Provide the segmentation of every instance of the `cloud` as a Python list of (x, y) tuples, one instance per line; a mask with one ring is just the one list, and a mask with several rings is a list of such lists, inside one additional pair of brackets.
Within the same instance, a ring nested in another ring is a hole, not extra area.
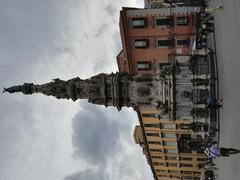
[(108, 5), (103, 9), (111, 16), (115, 16), (113, 15), (119, 14), (119, 13), (116, 8), (112, 5), (110, 5), (112, 4)]
[(72, 125), (73, 129), (73, 134), (72, 139), (75, 150), (74, 153), (75, 158), (86, 161), (85, 164), (88, 168), (66, 177), (65, 180), (83, 179), (86, 175), (94, 179), (102, 178), (105, 180), (123, 180), (136, 179), (143, 180), (148, 178), (149, 174), (144, 174), (144, 169), (142, 165), (146, 163), (146, 159), (142, 154), (141, 149), (134, 142), (132, 134), (136, 122), (137, 116), (130, 109), (124, 108), (123, 111), (119, 112), (114, 108), (110, 108), (106, 109), (101, 106), (97, 106), (90, 104), (86, 104), (82, 101), (81, 106), (83, 108), (75, 117)]
[[(55, 39), (58, 34), (54, 32), (56, 32), (56, 28), (54, 19), (56, 18), (57, 8), (52, 1), (42, 0), (44, 1), (37, 1), (33, 2), (24, 0), (20, 2), (6, 1), (1, 1), (0, 12), (0, 22), (1, 26), (0, 31), (0, 37), (1, 41), (0, 46), (0, 74), (2, 78), (3, 76), (1, 83), (7, 79), (11, 78), (14, 73), (16, 82), (22, 78), (28, 79), (27, 78), (31, 71), (31, 67), (38, 61), (39, 61), (43, 53), (47, 51), (51, 45), (53, 39)], [(47, 2), (48, 6), (44, 6)]]
[(117, 112), (115, 112), (104, 109), (95, 105), (83, 103), (81, 107), (84, 109), (77, 114), (74, 118), (73, 125), (72, 124), (73, 130), (73, 134), (72, 139), (75, 150), (74, 155), (84, 159), (88, 160), (92, 163), (103, 163), (111, 156), (115, 153), (118, 148), (119, 144), (118, 144), (120, 136), (121, 129), (127, 128), (122, 123), (115, 121), (116, 117), (109, 119), (110, 115)]
[(104, 25), (101, 25), (94, 36), (96, 38), (102, 35), (104, 32), (109, 26), (106, 24), (102, 24)]
[[(108, 179), (139, 179), (141, 172), (146, 162), (140, 149), (134, 143), (132, 135), (134, 125), (137, 121), (136, 115), (130, 110), (125, 109), (121, 112), (117, 112), (114, 108), (106, 108), (87, 104), (84, 100), (82, 103), (60, 100), (40, 95), (25, 96), (21, 94), (4, 94), (0, 93), (0, 145), (1, 149), (0, 158), (0, 180), (33, 180), (57, 180), (62, 179), (68, 174), (73, 177), (78, 175), (86, 179), (96, 176)], [(0, 42), (0, 88), (27, 82), (41, 83), (48, 82), (53, 78), (69, 79), (78, 76), (84, 79), (100, 72), (109, 72), (116, 71), (117, 67), (115, 58), (121, 48), (120, 41), (118, 19), (119, 11), (122, 6), (135, 6), (135, 0), (123, 1), (95, 0), (91, 1), (83, 0), (46, 0), (36, 1), (24, 0), (20, 2), (16, 0), (1, 1), (0, 12)], [(126, 172), (126, 176), (122, 177), (119, 173)], [(143, 180), (147, 178), (143, 174)]]
[(98, 170), (91, 169), (87, 169), (86, 171), (76, 173), (72, 175), (65, 177), (64, 180), (87, 180), (85, 179), (90, 180), (106, 180), (103, 175), (102, 172), (101, 172)]
[[(0, 135), (1, 139), (0, 144), (1, 148), (0, 159), (1, 163), (0, 168), (0, 179), (2, 180), (6, 179), (10, 180), (19, 179), (33, 179), (37, 180), (44, 179), (59, 179), (68, 173), (80, 169), (78, 165), (76, 170), (75, 161), (71, 156), (73, 151), (71, 139), (71, 135), (72, 130), (69, 121), (74, 115), (79, 107), (75, 104), (64, 104), (52, 98), (46, 98), (39, 96), (25, 96), (21, 94), (10, 95), (6, 94), (0, 94), (1, 101), (0, 106)], [(61, 169), (61, 172), (56, 173)], [(65, 163), (69, 165), (66, 167)]]

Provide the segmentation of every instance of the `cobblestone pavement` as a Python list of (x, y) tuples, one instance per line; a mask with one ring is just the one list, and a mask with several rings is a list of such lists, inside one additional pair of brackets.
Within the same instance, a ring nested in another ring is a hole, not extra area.
[[(220, 97), (223, 97), (223, 108), (220, 113), (221, 114), (220, 121), (220, 147), (229, 147), (240, 148), (240, 0), (223, 0), (219, 1), (215, 0), (212, 4), (219, 5), (223, 5), (223, 11), (215, 13), (215, 31), (217, 47), (218, 67), (220, 83)], [(217, 166), (219, 169), (217, 172), (217, 180), (240, 180), (240, 155), (236, 155), (231, 157), (223, 157), (216, 160)]]

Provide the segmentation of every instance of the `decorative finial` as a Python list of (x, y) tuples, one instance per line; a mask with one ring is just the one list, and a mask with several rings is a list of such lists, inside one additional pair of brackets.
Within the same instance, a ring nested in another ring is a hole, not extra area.
[(22, 90), (21, 86), (11, 86), (13, 87), (5, 88), (4, 87), (3, 93), (7, 92), (11, 93), (20, 92)]
[(30, 88), (34, 85), (31, 83), (24, 83), (23, 85), (19, 85), (10, 87), (8, 88), (4, 88), (3, 93), (7, 92), (12, 93), (21, 92), (25, 94), (32, 94), (32, 89)]
[(8, 90), (6, 88), (2, 88), (4, 89), (3, 92), (4, 93)]

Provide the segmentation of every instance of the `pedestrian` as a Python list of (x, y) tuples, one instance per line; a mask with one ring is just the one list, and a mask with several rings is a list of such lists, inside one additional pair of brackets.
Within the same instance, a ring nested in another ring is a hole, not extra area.
[(214, 31), (214, 27), (213, 23), (210, 23), (202, 22), (200, 27), (202, 31), (206, 31), (206, 32), (210, 33)]
[(205, 152), (206, 155), (208, 155), (208, 157), (212, 158), (212, 157), (214, 158), (222, 156), (229, 156), (231, 155), (240, 153), (240, 150), (232, 148), (219, 147), (211, 146), (212, 147), (207, 147), (204, 152)]
[(209, 97), (207, 100), (207, 108), (213, 109), (217, 109), (222, 107), (221, 101), (222, 103), (222, 101), (217, 99), (214, 97)]
[(213, 170), (207, 170), (205, 173), (205, 180), (214, 180), (215, 179), (214, 172)]

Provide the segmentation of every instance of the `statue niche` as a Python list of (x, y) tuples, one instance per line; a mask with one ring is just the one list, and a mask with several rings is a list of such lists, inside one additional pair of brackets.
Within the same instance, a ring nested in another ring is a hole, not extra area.
[(149, 96), (150, 95), (150, 91), (149, 88), (138, 88), (137, 91), (138, 98), (139, 97)]

